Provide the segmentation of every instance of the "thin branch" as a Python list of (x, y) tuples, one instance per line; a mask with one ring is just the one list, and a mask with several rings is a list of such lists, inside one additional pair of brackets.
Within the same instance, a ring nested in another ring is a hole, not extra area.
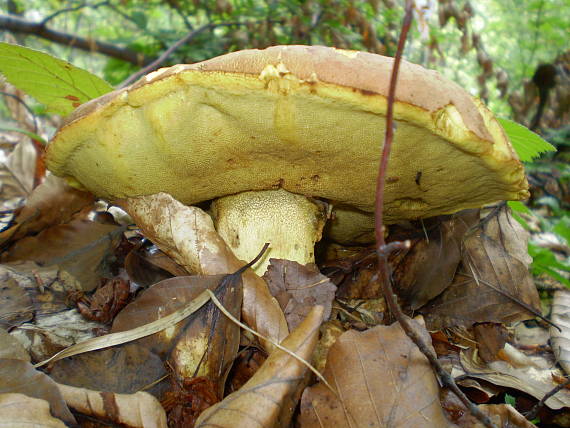
[(13, 98), (14, 99), (23, 106), (28, 113), (29, 113), (32, 118), (34, 126), (34, 133), (37, 134), (38, 132), (38, 128), (37, 117), (33, 111), (22, 98), (14, 94), (9, 93), (4, 91), (0, 91), (0, 94), (4, 96)]
[(186, 27), (189, 31), (193, 31), (193, 27), (185, 13), (182, 11), (176, 1), (170, 0), (166, 0), (166, 2), (172, 9), (176, 11), (176, 13), (180, 16), (184, 23)]
[(11, 15), (0, 15), (0, 30), (4, 30), (18, 33), (31, 35), (43, 38), (59, 44), (76, 48), (89, 52), (97, 52), (112, 57), (126, 61), (139, 66), (148, 64), (155, 59), (152, 57), (148, 57), (143, 54), (128, 48), (124, 48), (107, 42), (82, 37), (54, 30), (48, 28), (40, 22), (34, 22)]
[(137, 80), (141, 77), (155, 70), (167, 60), (169, 56), (181, 46), (189, 42), (197, 36), (207, 30), (214, 28), (214, 24), (207, 24), (199, 28), (190, 32), (185, 36), (177, 41), (173, 44), (155, 60), (146, 66), (130, 76), (119, 85), (120, 88), (127, 86)]
[(390, 253), (398, 249), (409, 247), (409, 241), (397, 243), (393, 242), (386, 245), (384, 237), (383, 216), (385, 180), (394, 132), (393, 110), (399, 67), (408, 32), (411, 25), (414, 0), (406, 0), (406, 11), (392, 70), (387, 105), (386, 130), (376, 189), (375, 220), (375, 230), (377, 247), (378, 267), (384, 296), (391, 314), (395, 317), (406, 334), (426, 357), (444, 385), (451, 389), (475, 417), (487, 427), (496, 427), (487, 416), (482, 413), (480, 409), (470, 401), (458, 387), (449, 373), (445, 371), (437, 359), (437, 356), (433, 350), (416, 330), (412, 324), (412, 320), (403, 313), (392, 288), (390, 269), (387, 259)]
[(546, 401), (560, 391), (570, 385), (570, 379), (567, 379), (566, 381), (558, 385), (546, 394), (543, 397), (528, 413), (524, 414), (525, 418), (531, 421), (536, 418), (540, 409), (544, 406)]
[[(185, 36), (177, 41), (172, 45), (154, 61), (130, 76), (118, 86), (121, 88), (127, 86), (137, 80), (141, 77), (155, 70), (163, 64), (167, 60), (170, 55), (183, 45), (188, 43), (200, 34), (208, 30), (211, 30), (218, 27), (239, 26), (248, 25), (255, 22), (227, 22), (206, 24), (190, 32)], [(277, 20), (276, 22), (282, 23), (282, 21)]]
[(52, 20), (56, 17), (60, 15), (65, 13), (78, 11), (84, 8), (91, 8), (95, 9), (101, 6), (105, 5), (109, 5), (109, 1), (105, 1), (98, 3), (94, 4), (84, 3), (74, 7), (65, 8), (57, 11), (50, 15), (49, 15), (41, 21), (41, 26), (46, 26), (48, 22)]

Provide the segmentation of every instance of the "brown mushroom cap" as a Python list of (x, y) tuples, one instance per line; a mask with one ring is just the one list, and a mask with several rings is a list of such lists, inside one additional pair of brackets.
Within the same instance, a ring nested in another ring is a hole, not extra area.
[[(373, 211), (378, 164), (384, 133), (388, 86), (393, 59), (373, 54), (315, 46), (277, 46), (262, 50), (246, 50), (225, 55), (192, 65), (178, 65), (151, 73), (128, 88), (113, 92), (79, 107), (48, 145), (47, 165), (55, 174), (72, 179), (99, 196), (111, 199), (165, 192), (188, 204), (251, 190), (284, 189), (294, 193), (331, 200), (369, 212)], [(386, 221), (421, 218), (479, 206), (502, 199), (520, 200), (529, 196), (523, 168), (502, 129), (489, 110), (460, 87), (434, 71), (402, 61), (395, 106), (397, 128), (387, 178), (385, 204)]]

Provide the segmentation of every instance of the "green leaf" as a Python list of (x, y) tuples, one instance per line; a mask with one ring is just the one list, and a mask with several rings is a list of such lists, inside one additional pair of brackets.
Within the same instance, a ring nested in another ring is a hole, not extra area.
[(505, 403), (510, 405), (514, 407), (516, 403), (516, 399), (512, 396), (507, 393), (505, 393), (505, 398), (504, 396)]
[(521, 161), (526, 162), (530, 161), (535, 158), (539, 157), (541, 153), (552, 151), (556, 151), (556, 148), (536, 134), (525, 127), (513, 121), (507, 119), (499, 118), (497, 119), (502, 126), (511, 142)]
[(563, 217), (555, 224), (552, 230), (552, 231), (565, 240), (567, 245), (570, 245), (570, 217)]
[(139, 28), (144, 29), (147, 27), (147, 18), (146, 14), (140, 11), (136, 11), (131, 14), (131, 18)]
[(530, 210), (526, 205), (519, 201), (508, 201), (507, 203), (508, 205), (513, 211), (528, 214), (533, 214)]
[(45, 145), (47, 145), (47, 141), (45, 140), (40, 136), (34, 133), (19, 128), (9, 127), (0, 126), (0, 131), (17, 132), (25, 135), (32, 139), (40, 142)]
[(528, 246), (529, 254), (533, 257), (533, 261), (531, 265), (531, 270), (534, 275), (538, 275), (543, 273), (548, 275), (570, 288), (570, 281), (562, 275), (559, 271), (570, 272), (570, 265), (567, 263), (558, 261), (552, 251), (548, 249), (540, 247), (530, 242)]
[(108, 83), (87, 71), (76, 67), (64, 61), (42, 52), (17, 45), (0, 42), (0, 71), (11, 84), (25, 92), (47, 106), (48, 111), (63, 115), (69, 114), (79, 105), (113, 90)]

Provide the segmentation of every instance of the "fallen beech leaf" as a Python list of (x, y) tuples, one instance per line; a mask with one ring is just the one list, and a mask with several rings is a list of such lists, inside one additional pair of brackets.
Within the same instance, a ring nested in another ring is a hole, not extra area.
[(336, 286), (325, 276), (320, 273), (315, 265), (308, 265), (304, 266), (294, 261), (285, 260), (272, 258), (263, 278), (267, 283), (272, 294), (280, 304), (291, 331), (298, 326), (314, 306), (319, 305), (324, 307), (324, 319), (329, 319), (332, 307), (332, 302), (335, 297)]
[(263, 351), (257, 348), (249, 347), (250, 348), (245, 348), (239, 352), (228, 376), (228, 387), (227, 391), (230, 393), (237, 391), (258, 371), (267, 358), (267, 357)]
[(105, 260), (110, 254), (112, 248), (117, 245), (124, 228), (94, 222), (86, 220), (73, 220), (67, 224), (54, 226), (44, 230), (35, 236), (23, 238), (15, 243), (3, 257), (4, 261), (30, 260), (34, 261), (43, 266), (57, 265), (75, 277), (80, 283), (83, 291), (90, 291), (98, 285), (100, 277), (105, 273)]
[(524, 308), (525, 305), (540, 314), (540, 303), (538, 293), (528, 269), (531, 260), (527, 250), (528, 234), (517, 221), (512, 218), (506, 207), (483, 219), (480, 227), (465, 238), (462, 265), (453, 283), (443, 293), (421, 309), (430, 330), (439, 330), (452, 326), (460, 326), (469, 327), (475, 323), (482, 322), (507, 323), (532, 318), (536, 315)]
[(75, 419), (67, 407), (55, 383), (50, 377), (43, 373), (34, 369), (30, 363), (25, 361), (12, 359), (4, 359), (0, 361), (0, 394), (11, 393), (19, 393), (24, 394), (30, 397), (42, 399), (48, 402), (53, 415), (66, 422), (71, 423), (76, 423)]
[(0, 165), (0, 182), (2, 185), (0, 188), (0, 200), (5, 201), (17, 197), (27, 197), (32, 190), (34, 181), (34, 175), (36, 160), (36, 151), (30, 138), (23, 138), (16, 146), (9, 155), (7, 160)]
[[(299, 422), (301, 427), (346, 427), (350, 426), (363, 427), (429, 427), (440, 428), (449, 426), (439, 401), (439, 387), (429, 362), (402, 330), (398, 323), (387, 326), (378, 326), (363, 332), (351, 330), (341, 335), (329, 351), (324, 376), (337, 389), (338, 397), (321, 384), (306, 389), (302, 396)], [(429, 344), (429, 335), (423, 326), (414, 320), (418, 334), (423, 335)]]
[[(65, 349), (66, 355), (74, 355), (80, 351), (99, 350), (57, 362), (52, 372), (52, 377), (61, 382), (89, 388), (112, 390), (118, 392), (133, 392), (161, 377), (164, 373), (162, 360), (173, 353), (174, 357), (169, 367), (174, 367), (176, 379), (190, 378), (201, 363), (201, 370), (198, 374), (209, 374), (220, 390), (221, 395), (227, 369), (235, 356), (239, 342), (239, 329), (233, 325), (229, 326), (225, 317), (219, 317), (213, 332), (217, 334), (212, 337), (210, 326), (196, 333), (193, 320), (204, 318), (204, 305), (209, 298), (203, 296), (203, 291), (210, 288), (234, 289), (234, 294), (240, 300), (239, 283), (230, 280), (240, 274), (211, 276), (176, 277), (161, 282), (147, 290), (136, 300), (127, 306), (116, 318), (110, 334), (76, 346), (79, 350)], [(123, 343), (127, 340), (138, 340), (118, 348), (100, 349)], [(204, 348), (196, 350), (197, 345), (205, 344), (208, 352), (204, 359)], [(103, 372), (101, 376), (94, 378), (89, 375), (94, 372)], [(239, 312), (239, 305), (234, 305), (234, 311)], [(137, 377), (138, 370), (145, 374)], [(158, 323), (162, 323), (160, 328), (155, 327)], [(227, 285), (220, 288), (220, 283)], [(231, 307), (231, 302), (225, 302)]]
[[(420, 238), (410, 239), (411, 245), (410, 250), (402, 250), (394, 253), (390, 260), (394, 270), (393, 274), (397, 293), (412, 310), (416, 310), (445, 290), (452, 282), (461, 259), (461, 243), (465, 234), (479, 219), (479, 210), (466, 210), (451, 216), (443, 216), (427, 220), (421, 224), (424, 230), (415, 230), (416, 234), (421, 233)], [(391, 230), (391, 234), (397, 234), (397, 231)]]
[(13, 241), (28, 235), (35, 234), (50, 226), (65, 223), (71, 219), (72, 215), (79, 211), (86, 206), (94, 202), (94, 196), (90, 193), (80, 191), (69, 186), (65, 180), (50, 174), (41, 185), (35, 188), (29, 196), (24, 207), (17, 211), (14, 221), (14, 225), (0, 233), (0, 243), (5, 243), (9, 238)]
[(41, 361), (51, 356), (55, 353), (65, 348), (92, 338), (97, 330), (103, 327), (101, 324), (86, 320), (81, 316), (77, 310), (73, 309), (43, 315), (35, 318), (32, 322), (23, 324), (11, 331), (11, 334), (24, 344), (34, 361)]
[(552, 305), (552, 310), (551, 321), (561, 329), (561, 332), (555, 326), (550, 326), (551, 346), (557, 360), (566, 373), (570, 375), (570, 292), (567, 290), (557, 290), (554, 294)]
[[(200, 427), (211, 427), (246, 428), (254, 426), (289, 426), (304, 375), (308, 370), (306, 366), (297, 359), (282, 350), (275, 350), (251, 379), (237, 391), (229, 395), (222, 401), (211, 407), (201, 414), (195, 426)], [(323, 313), (323, 307), (316, 306), (299, 326), (282, 341), (281, 345), (305, 360), (310, 359), (318, 338), (319, 327), (322, 321)]]
[[(511, 360), (517, 367), (506, 361), (496, 361), (485, 364), (474, 352), (468, 351), (460, 352), (461, 369), (454, 367), (454, 377), (464, 374), (472, 378), (481, 379), (493, 384), (507, 387), (522, 391), (540, 400), (557, 385), (555, 378), (561, 376), (562, 372), (555, 366), (556, 362), (546, 360), (544, 356), (539, 355), (531, 357), (527, 356), (508, 344), (503, 349), (503, 357)], [(563, 389), (547, 400), (545, 404), (550, 408), (555, 410), (565, 407), (570, 407), (570, 390)]]
[[(209, 276), (185, 276), (170, 278), (153, 285), (142, 293), (132, 302), (127, 305), (117, 316), (114, 321), (110, 333), (117, 333), (139, 327), (164, 317), (185, 307), (207, 289), (215, 290), (225, 275), (211, 275)], [(183, 328), (187, 324), (187, 320), (183, 320), (165, 329), (148, 337), (138, 338), (138, 343), (150, 349), (165, 359), (174, 345), (173, 341), (180, 335)]]
[(0, 328), (0, 359), (13, 359), (25, 361), (30, 363), (30, 357), (28, 353), (23, 346), (15, 337), (11, 335), (4, 329)]
[[(169, 357), (170, 366), (174, 372), (176, 379), (187, 379), (197, 376), (206, 376), (216, 385), (218, 397), (222, 397), (226, 376), (237, 352), (240, 336), (240, 329), (217, 309), (212, 302), (208, 302), (193, 315), (167, 329), (146, 338), (141, 338), (138, 342), (164, 358)], [(170, 278), (152, 286), (121, 312), (116, 318), (111, 331), (115, 333), (137, 327), (159, 319), (185, 306), (207, 289), (212, 290), (222, 299), (224, 306), (232, 315), (240, 317), (242, 295), (240, 275), (189, 276)]]
[(0, 289), (0, 325), (13, 326), (29, 320), (33, 317), (37, 318), (47, 314), (52, 314), (69, 308), (66, 301), (68, 293), (79, 291), (79, 283), (66, 272), (61, 270), (58, 266), (42, 267), (33, 262), (15, 262), (7, 264), (0, 265), (0, 283), (4, 284)]
[(86, 296), (82, 294), (70, 297), (76, 304), (79, 311), (86, 319), (92, 320), (106, 324), (110, 323), (118, 312), (127, 304), (131, 297), (130, 290), (130, 282), (118, 277), (116, 277), (108, 280), (101, 286), (90, 296)]
[(60, 384), (58, 386), (68, 406), (81, 413), (98, 418), (106, 419), (118, 424), (123, 424), (130, 427), (159, 428), (167, 428), (166, 414), (160, 403), (151, 395), (145, 392), (140, 391), (133, 394), (118, 394), (111, 392), (94, 391)]
[[(484, 414), (487, 414), (497, 427), (504, 428), (534, 428), (537, 426), (529, 421), (513, 407), (511, 405), (503, 404), (486, 404), (478, 406)], [(469, 428), (485, 428), (481, 423), (474, 423), (469, 425), (463, 425)]]
[(162, 318), (145, 325), (121, 332), (114, 333), (92, 338), (83, 342), (74, 345), (59, 352), (48, 359), (36, 364), (38, 367), (54, 361), (60, 360), (64, 358), (92, 351), (127, 343), (159, 332), (183, 320), (187, 317), (195, 312), (209, 300), (210, 296), (207, 292), (203, 292), (186, 306)]
[[(167, 375), (162, 359), (150, 350), (136, 343), (128, 343), (121, 345), (86, 353), (56, 361), (53, 365), (50, 375), (56, 382), (81, 388), (109, 391), (128, 394), (133, 393), (147, 387)], [(160, 384), (156, 389), (152, 388), (148, 392), (158, 392), (164, 388), (164, 384)]]
[(489, 362), (495, 361), (501, 359), (501, 353), (508, 339), (508, 332), (503, 324), (485, 323), (475, 324), (473, 328), (474, 335), (477, 342), (477, 348), (479, 352), (479, 355), (484, 361)]
[(66, 428), (66, 426), (62, 421), (55, 418), (50, 414), (49, 403), (44, 400), (29, 397), (23, 394), (13, 393), (0, 394), (0, 419), (2, 428), (20, 428), (29, 426), (40, 428)]
[(142, 287), (147, 287), (174, 276), (187, 276), (190, 274), (186, 270), (152, 244), (150, 248), (142, 243), (135, 246), (127, 255), (124, 263), (124, 267), (131, 281)]
[[(494, 404), (492, 405), (482, 405), (478, 406), (480, 410), (490, 418), (497, 428), (531, 428), (536, 426), (529, 421), (512, 406), (505, 404)], [(450, 421), (454, 423), (460, 428), (484, 428), (484, 425), (473, 416), (455, 394), (444, 388), (441, 395), (441, 403)]]
[[(205, 377), (213, 382), (218, 400), (222, 398), (226, 379), (232, 364), (236, 357), (240, 341), (240, 327), (234, 323), (227, 317), (210, 301), (191, 318), (180, 335), (170, 355), (171, 365), (178, 379), (190, 379), (194, 377)], [(224, 277), (215, 292), (225, 309), (233, 316), (239, 318), (241, 312), (242, 296), (242, 282), (238, 273), (235, 277), (229, 276)]]
[[(233, 273), (246, 264), (242, 261), (238, 260), (227, 245), (215, 230), (212, 220), (206, 213), (198, 208), (185, 206), (166, 193), (122, 200), (121, 204), (148, 238), (152, 240), (159, 248), (190, 272), (203, 275), (212, 275)], [(244, 291), (242, 313), (245, 322), (262, 335), (279, 343), (288, 333), (287, 323), (278, 303), (271, 295), (265, 282), (250, 269), (242, 274), (243, 287)], [(264, 343), (265, 349), (273, 349), (270, 343)]]

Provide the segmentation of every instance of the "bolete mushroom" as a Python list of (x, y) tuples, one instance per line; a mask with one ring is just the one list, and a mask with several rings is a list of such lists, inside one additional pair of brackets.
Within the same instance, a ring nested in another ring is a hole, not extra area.
[[(384, 132), (388, 85), (394, 59), (373, 54), (316, 46), (276, 46), (261, 50), (243, 50), (191, 65), (178, 65), (153, 72), (129, 87), (110, 93), (79, 107), (52, 139), (47, 152), (48, 169), (103, 198), (114, 199), (166, 192), (187, 205), (213, 199), (218, 230), (242, 260), (252, 259), (266, 241), (272, 245), (269, 255), (306, 263), (313, 260), (313, 245), (320, 237), (325, 214), (316, 199), (365, 213), (374, 211), (375, 185)], [(428, 217), (480, 206), (499, 200), (520, 200), (529, 196), (524, 171), (499, 123), (481, 102), (437, 72), (402, 61), (394, 109), (397, 126), (385, 191), (385, 221)]]

